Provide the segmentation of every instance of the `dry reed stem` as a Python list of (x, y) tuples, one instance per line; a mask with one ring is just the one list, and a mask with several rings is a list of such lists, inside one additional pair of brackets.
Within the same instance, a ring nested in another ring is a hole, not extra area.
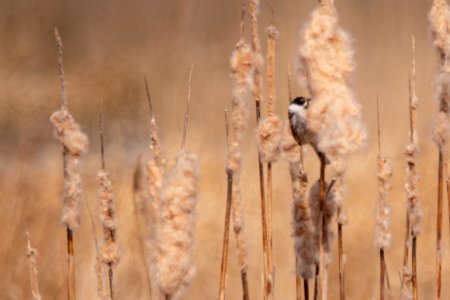
[(185, 148), (186, 138), (187, 133), (189, 116), (191, 95), (192, 77), (194, 65), (193, 63), (191, 66), (189, 78), (188, 98), (187, 99), (187, 107), (185, 113), (184, 124), (183, 131), (181, 149)]
[[(415, 64), (415, 38), (413, 33), (412, 36), (412, 57), (411, 78), (409, 81), (409, 90), (410, 94), (409, 101), (410, 127), (410, 143), (407, 145), (405, 153), (407, 158), (407, 181), (405, 185), (405, 190), (407, 195), (408, 229), (410, 232), (408, 235), (408, 243), (410, 235), (412, 238), (412, 279), (413, 299), (418, 300), (417, 273), (416, 267), (417, 263), (416, 249), (417, 237), (421, 231), (422, 209), (418, 197), (419, 190), (418, 183), (418, 177), (416, 169), (416, 162), (419, 149), (418, 146), (418, 140), (416, 127), (417, 113), (418, 99), (416, 95), (416, 86), (415, 79), (416, 75)], [(406, 269), (407, 264), (403, 265)]]
[(139, 155), (136, 162), (135, 169), (133, 175), (133, 203), (134, 209), (133, 211), (135, 218), (138, 231), (138, 241), (140, 248), (142, 258), (144, 265), (148, 288), (148, 295), (149, 299), (152, 299), (152, 294), (151, 281), (149, 271), (149, 263), (145, 249), (142, 220), (141, 221), (142, 215), (146, 212), (148, 197), (148, 192), (145, 187), (144, 172), (142, 168), (141, 155)]
[[(232, 197), (232, 193), (233, 173), (231, 169), (226, 168), (227, 180), (227, 193), (226, 204), (225, 219), (224, 232), (222, 254), (221, 271), (220, 275), (219, 296), (218, 295), (219, 300), (225, 300), (225, 293), (227, 270), (228, 253), (229, 243), (229, 230), (231, 213)], [(226, 109), (225, 112), (226, 138), (227, 144), (227, 148), (229, 143), (229, 127), (228, 112)]]
[(381, 144), (381, 131), (379, 109), (379, 102), (377, 96), (377, 122), (378, 128), (377, 132), (378, 138), (378, 168), (377, 172), (378, 182), (378, 194), (376, 208), (376, 221), (375, 246), (379, 248), (380, 266), (380, 300), (385, 300), (385, 277), (386, 279), (385, 249), (391, 246), (392, 235), (390, 229), (390, 210), (387, 204), (387, 197), (390, 186), (389, 181), (392, 176), (392, 168), (390, 160), (382, 155)]
[(278, 134), (273, 134), (271, 138), (272, 139), (271, 143), (276, 146), (273, 152), (272, 160), (267, 162), (267, 188), (268, 192), (267, 205), (267, 220), (268, 242), (268, 268), (269, 278), (271, 281), (271, 287), (269, 291), (271, 297), (273, 297), (274, 291), (274, 267), (273, 263), (272, 218), (273, 213), (272, 210), (272, 198), (273, 194), (272, 179), (272, 162), (276, 161), (279, 158), (280, 152), (281, 134), (282, 126), (281, 120), (275, 115), (276, 100), (275, 79), (275, 49), (276, 43), (275, 41), (279, 34), (279, 33), (273, 24), (273, 17), (274, 11), (273, 0), (271, 1), (272, 23), (267, 29), (267, 33), (268, 37), (267, 42), (267, 60), (268, 64), (267, 69), (268, 95), (268, 120), (272, 120), (272, 125), (273, 131), (280, 133)]
[(53, 113), (50, 120), (55, 128), (54, 136), (61, 144), (62, 148), (64, 172), (64, 189), (62, 197), (62, 222), (66, 225), (67, 239), (68, 263), (68, 300), (75, 300), (75, 281), (74, 258), (73, 235), (73, 230), (79, 226), (80, 220), (79, 212), (80, 208), (80, 203), (83, 197), (80, 164), (80, 156), (87, 151), (88, 143), (88, 139), (81, 131), (79, 126), (70, 114), (67, 108), (67, 101), (66, 84), (64, 76), (62, 42), (56, 27), (54, 33), (56, 41), (60, 83), (61, 87), (61, 109)]
[(36, 260), (37, 256), (37, 251), (33, 248), (31, 246), (30, 240), (28, 231), (27, 233), (26, 231), (27, 250), (26, 252), (28, 269), (30, 282), (31, 292), (34, 300), (41, 300), (42, 298), (41, 294), (40, 294), (37, 276), (38, 271), (37, 270), (37, 264)]
[[(253, 62), (253, 95), (256, 107), (256, 120), (258, 127), (261, 116), (261, 111), (260, 104), (262, 100), (261, 91), (262, 80), (261, 79), (261, 73), (263, 61), (261, 54), (260, 42), (258, 36), (258, 19), (257, 17), (259, 9), (259, 0), (249, 0), (249, 8), (251, 23), (252, 50)], [(261, 154), (258, 153), (258, 164), (260, 184), (261, 210), (262, 227), (263, 247), (264, 273), (264, 280), (263, 291), (264, 299), (268, 299), (272, 292), (272, 280), (271, 275), (269, 272), (269, 253), (270, 249), (268, 233), (268, 226), (267, 221), (268, 221), (264, 183), (264, 170), (262, 162)]]

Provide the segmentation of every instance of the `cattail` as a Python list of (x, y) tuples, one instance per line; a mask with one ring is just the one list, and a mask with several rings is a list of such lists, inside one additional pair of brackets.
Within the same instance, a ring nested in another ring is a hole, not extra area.
[(447, 146), (450, 131), (449, 118), (449, 105), (450, 98), (449, 94), (450, 84), (450, 62), (448, 58), (450, 54), (450, 8), (445, 0), (434, 0), (429, 16), (429, 20), (431, 27), (433, 43), (437, 53), (439, 62), (436, 80), (436, 87), (435, 96), (439, 104), (439, 109), (433, 120), (433, 139), (438, 147), (439, 154), (438, 173), (437, 221), (436, 228), (436, 263), (437, 299), (441, 299), (442, 267), (442, 252), (441, 248), (442, 238), (442, 215), (444, 179), (444, 167), (447, 158), (445, 153)]
[(199, 176), (199, 165), (197, 157), (193, 154), (186, 150), (181, 150), (177, 158), (175, 166), (169, 171), (163, 183), (161, 191), (161, 201), (159, 211), (159, 221), (157, 231), (157, 259), (156, 263), (158, 288), (161, 294), (167, 299), (175, 299), (182, 295), (190, 283), (195, 273), (195, 268), (192, 258), (192, 253), (194, 246), (195, 218), (195, 209), (197, 201), (197, 195)]
[(249, 111), (247, 99), (252, 83), (252, 54), (248, 45), (241, 39), (236, 45), (236, 47), (232, 54), (230, 64), (232, 81), (233, 85), (231, 107), (231, 113), (229, 131), (229, 140), (228, 149), (227, 168), (233, 172), (233, 185), (232, 189), (233, 209), (233, 226), (236, 237), (239, 256), (239, 265), (242, 271), (247, 268), (247, 248), (244, 230), (244, 223), (242, 211), (242, 201), (240, 191), (241, 154), (240, 150), (244, 137), (245, 130), (247, 127)]
[(102, 250), (103, 254), (102, 254), (104, 263), (109, 264), (115, 265), (119, 262), (118, 245), (117, 247), (116, 235), (117, 223), (115, 213), (115, 201), (114, 197), (112, 184), (108, 173), (104, 170), (100, 170), (97, 175), (100, 186), (98, 194), (100, 207), (100, 217), (103, 227), (105, 241)]
[(31, 246), (28, 232), (26, 232), (27, 249), (26, 253), (27, 257), (27, 262), (30, 280), (30, 283), (32, 295), (34, 300), (41, 300), (42, 298), (39, 289), (38, 281), (37, 280), (37, 262), (36, 264), (37, 251), (33, 248)]
[(83, 197), (80, 164), (80, 156), (87, 151), (88, 143), (88, 139), (81, 131), (79, 126), (70, 114), (67, 108), (67, 99), (66, 84), (64, 76), (62, 41), (56, 28), (54, 31), (56, 41), (58, 58), (60, 84), (61, 86), (61, 108), (50, 116), (50, 120), (54, 127), (54, 137), (61, 143), (62, 148), (64, 171), (64, 189), (62, 197), (62, 223), (66, 225), (68, 264), (68, 300), (76, 300), (75, 284), (74, 247), (73, 231), (80, 225), (80, 203)]
[(297, 264), (296, 269), (297, 276), (300, 276), (307, 280), (314, 276), (314, 269), (316, 261), (315, 256), (317, 250), (314, 243), (314, 228), (313, 226), (310, 205), (307, 198), (307, 190), (308, 180), (305, 172), (300, 164), (290, 162), (290, 170), (292, 185), (293, 208), (292, 211), (292, 222), (294, 242), (294, 246)]
[(109, 292), (107, 288), (108, 284), (106, 283), (106, 279), (105, 274), (107, 274), (107, 270), (106, 270), (102, 255), (102, 251), (98, 245), (96, 245), (96, 258), (95, 271), (97, 278), (97, 295), (99, 300), (105, 300), (110, 299), (109, 294)]
[(378, 179), (378, 195), (376, 207), (376, 223), (375, 244), (377, 248), (382, 249), (389, 248), (391, 244), (392, 236), (390, 228), (390, 210), (387, 204), (387, 197), (390, 186), (389, 180), (391, 179), (392, 175), (392, 168), (391, 161), (386, 157), (379, 155), (378, 158), (378, 171), (377, 175)]
[(64, 188), (62, 199), (63, 206), (62, 211), (62, 222), (72, 230), (76, 229), (80, 223), (80, 203), (83, 198), (83, 193), (81, 176), (80, 171), (80, 156), (87, 151), (88, 143), (88, 139), (81, 131), (79, 126), (65, 107), (62, 107), (61, 109), (53, 113), (50, 120), (55, 128), (54, 137), (60, 142), (64, 149), (66, 158), (65, 165)]
[[(367, 138), (366, 129), (361, 120), (361, 108), (354, 95), (351, 84), (351, 76), (355, 67), (353, 52), (349, 35), (339, 27), (337, 13), (333, 0), (323, 0), (313, 12), (302, 33), (299, 51), (298, 68), (300, 82), (305, 82), (310, 92), (312, 100), (308, 108), (306, 117), (307, 125), (317, 136), (318, 147), (332, 162), (331, 166), (335, 182), (334, 193), (338, 215), (337, 217), (339, 237), (339, 255), (340, 285), (341, 299), (345, 298), (343, 272), (342, 226), (348, 221), (343, 206), (346, 190), (344, 181), (345, 167), (345, 156), (358, 150), (365, 142)], [(326, 299), (326, 286), (322, 286), (322, 297)], [(322, 274), (323, 285), (327, 285), (326, 274)], [(323, 165), (320, 173), (324, 175), (325, 169)], [(324, 239), (328, 240), (325, 230)], [(322, 270), (326, 272), (326, 268)]]
[(338, 26), (338, 18), (336, 10), (332, 1), (328, 0), (322, 3), (313, 13), (302, 34), (299, 52), (299, 71), (301, 82), (305, 82), (311, 94), (312, 100), (307, 112), (308, 127), (318, 134), (318, 146), (321, 151), (327, 154), (330, 158), (341, 157), (357, 150), (363, 145), (367, 137), (366, 129), (361, 121), (361, 109), (351, 89), (351, 75), (354, 69), (353, 51), (349, 35)]
[(259, 151), (261, 158), (263, 162), (275, 162), (280, 155), (280, 145), (282, 137), (282, 123), (279, 117), (275, 115), (266, 118), (260, 121), (258, 125), (257, 132), (257, 139)]
[(262, 161), (267, 162), (275, 162), (278, 158), (280, 154), (280, 147), (282, 131), (282, 123), (279, 117), (275, 113), (276, 94), (275, 89), (275, 39), (278, 37), (279, 33), (274, 25), (270, 25), (267, 29), (268, 40), (267, 63), (268, 98), (268, 117), (259, 122), (257, 132), (257, 140)]
[[(324, 244), (324, 249), (326, 257), (325, 263), (328, 264), (331, 260), (331, 248), (332, 240), (334, 236), (333, 232), (331, 228), (331, 223), (335, 214), (336, 210), (336, 203), (334, 199), (335, 195), (334, 189), (330, 189), (328, 183), (325, 184), (326, 195), (323, 210), (324, 231), (328, 233), (324, 236), (322, 236)], [(320, 225), (321, 220), (320, 217), (320, 184), (319, 180), (314, 183), (310, 189), (308, 197), (309, 207), (310, 205), (312, 223), (314, 227), (314, 235), (313, 237), (314, 241), (315, 249), (319, 250), (320, 239), (321, 233), (320, 231), (322, 227)], [(320, 259), (318, 251), (315, 251), (315, 263), (319, 265)]]

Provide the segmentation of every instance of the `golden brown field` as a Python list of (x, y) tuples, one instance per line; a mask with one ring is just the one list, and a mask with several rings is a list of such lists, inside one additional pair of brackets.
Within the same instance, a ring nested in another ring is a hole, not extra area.
[[(4, 0), (0, 2), (0, 175), (1, 212), (0, 241), (0, 299), (32, 299), (27, 266), (25, 231), (29, 231), (32, 246), (37, 250), (38, 282), (43, 299), (67, 299), (66, 229), (61, 223), (61, 196), (63, 189), (63, 164), (60, 145), (54, 140), (50, 115), (61, 106), (57, 55), (53, 32), (57, 26), (64, 45), (64, 59), (68, 97), (68, 108), (90, 140), (88, 154), (81, 160), (85, 199), (81, 207), (81, 226), (74, 232), (76, 288), (77, 299), (97, 299), (96, 252), (92, 228), (86, 204), (92, 209), (99, 238), (102, 226), (98, 216), (98, 189), (97, 172), (101, 167), (98, 117), (102, 98), (103, 104), (106, 166), (114, 186), (118, 224), (117, 233), (121, 259), (114, 271), (115, 299), (150, 299), (133, 203), (133, 174), (138, 155), (145, 164), (151, 156), (149, 127), (150, 119), (144, 82), (147, 77), (161, 144), (172, 166), (181, 143), (190, 67), (194, 64), (187, 147), (199, 157), (201, 173), (196, 218), (194, 259), (198, 271), (182, 299), (215, 299), (218, 294), (227, 186), (225, 168), (227, 155), (224, 112), (230, 105), (232, 85), (229, 74), (230, 56), (239, 37), (241, 1), (193, 0), (108, 1)], [(353, 79), (354, 92), (362, 107), (363, 120), (369, 131), (368, 143), (360, 152), (349, 159), (346, 180), (348, 191), (345, 205), (350, 223), (344, 227), (344, 250), (347, 257), (346, 272), (346, 299), (379, 299), (379, 272), (378, 249), (374, 246), (375, 204), (377, 197), (377, 127), (376, 98), (379, 97), (383, 152), (393, 160), (393, 176), (388, 200), (392, 214), (392, 244), (385, 254), (391, 287), (385, 299), (399, 299), (405, 229), (406, 199), (404, 188), (407, 167), (404, 150), (409, 140), (408, 80), (411, 64), (411, 31), (416, 37), (416, 80), (419, 103), (417, 122), (420, 152), (418, 159), (420, 199), (423, 209), (422, 233), (418, 238), (418, 287), (420, 299), (436, 299), (436, 230), (438, 151), (431, 138), (431, 122), (438, 105), (434, 95), (434, 80), (437, 68), (437, 56), (432, 44), (428, 17), (433, 0), (335, 0), (340, 26), (352, 35), (357, 67)], [(242, 150), (241, 187), (248, 242), (248, 268), (250, 299), (263, 299), (263, 263), (260, 202), (254, 100), (250, 99), (250, 118)], [(273, 249), (275, 272), (274, 299), (295, 299), (295, 268), (291, 222), (292, 198), (288, 162), (281, 160), (273, 164)], [(277, 40), (276, 75), (277, 114), (286, 121), (288, 101), (287, 65), (291, 64), (294, 96), (307, 95), (308, 91), (299, 85), (295, 66), (301, 28), (317, 4), (314, 0), (279, 0), (275, 2), (274, 23), (281, 34)], [(230, 230), (226, 299), (242, 299), (242, 291), (234, 233)], [(445, 195), (443, 211), (443, 278), (442, 299), (450, 299), (450, 253), (448, 203)], [(335, 238), (329, 273), (328, 299), (339, 299), (337, 240)], [(259, 32), (263, 57), (266, 57), (266, 28), (270, 22), (270, 1), (260, 1)], [(304, 161), (310, 184), (318, 178), (319, 163), (309, 146)], [(262, 113), (266, 116), (267, 83), (264, 64)], [(246, 38), (250, 38), (249, 17), (246, 21)]]

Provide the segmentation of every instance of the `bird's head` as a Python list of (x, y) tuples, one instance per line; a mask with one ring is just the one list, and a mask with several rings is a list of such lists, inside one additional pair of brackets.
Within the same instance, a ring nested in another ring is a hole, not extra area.
[(308, 107), (310, 100), (309, 98), (303, 97), (297, 97), (291, 101), (289, 105), (288, 110), (289, 115), (294, 114), (298, 115), (303, 118), (306, 116), (306, 111)]

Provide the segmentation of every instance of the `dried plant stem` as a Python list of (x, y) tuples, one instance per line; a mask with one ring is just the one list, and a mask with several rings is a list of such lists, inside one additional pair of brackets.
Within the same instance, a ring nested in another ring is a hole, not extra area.
[(408, 267), (409, 247), (411, 233), (410, 235), (410, 224), (409, 213), (407, 210), (406, 217), (406, 228), (404, 244), (403, 266), (402, 284), (402, 288), (406, 283), (406, 282), (408, 275), (407, 269)]
[(444, 155), (442, 147), (439, 147), (439, 152), (438, 175), (438, 187), (437, 210), (437, 222), (436, 227), (437, 225), (436, 234), (436, 269), (437, 291), (437, 299), (440, 300), (441, 298), (442, 276), (442, 248), (441, 250), (442, 242), (442, 225), (443, 195), (444, 163)]
[(189, 78), (188, 98), (187, 99), (187, 107), (185, 113), (184, 125), (183, 129), (182, 142), (181, 148), (183, 149), (185, 148), (186, 138), (188, 125), (190, 106), (191, 94), (192, 78), (192, 77), (194, 65), (193, 63), (191, 66)]
[(227, 269), (228, 250), (229, 240), (229, 232), (231, 211), (232, 193), (233, 172), (229, 169), (226, 170), (227, 176), (227, 197), (225, 218), (224, 235), (223, 242), (222, 257), (221, 270), (220, 281), (219, 296), (219, 300), (225, 300), (225, 292)]
[[(261, 117), (261, 102), (262, 98), (261, 93), (261, 61), (260, 46), (258, 36), (257, 11), (258, 0), (250, 0), (249, 7), (251, 23), (252, 49), (254, 58), (253, 89), (253, 96), (255, 100), (256, 118), (257, 127)], [(270, 294), (272, 289), (269, 274), (269, 260), (268, 256), (270, 250), (268, 232), (267, 215), (266, 200), (264, 186), (264, 169), (261, 157), (261, 154), (258, 154), (258, 163), (260, 186), (261, 208), (262, 229), (263, 247), (264, 271), (264, 289), (263, 291), (264, 299), (268, 299), (268, 295)]]
[[(138, 241), (144, 266), (147, 281), (148, 289), (148, 299), (152, 300), (152, 292), (151, 281), (149, 271), (149, 264), (145, 249), (143, 231), (142, 227), (143, 227), (141, 219), (141, 211), (138, 206), (138, 205), (142, 200), (137, 198), (140, 198), (140, 193), (147, 192), (142, 190), (141, 182), (142, 172), (141, 159), (141, 155), (139, 155), (137, 161), (135, 171), (133, 177), (133, 208), (134, 208), (133, 212), (135, 217), (138, 233)], [(145, 199), (142, 201), (146, 201), (148, 199)]]
[[(67, 231), (68, 271), (68, 300), (76, 300), (75, 291), (74, 255), (73, 238), (73, 232), (71, 228), (67, 224)], [(64, 69), (63, 59), (62, 42), (57, 29), (55, 27), (54, 31), (57, 47), (58, 60), (59, 70), (60, 83), (61, 87), (61, 105), (62, 109), (67, 109), (67, 96)], [(62, 149), (63, 156), (64, 176), (65, 180), (68, 176), (67, 165), (67, 156), (69, 151), (65, 145), (63, 145), (63, 151)]]
[(379, 250), (380, 258), (380, 300), (384, 300), (385, 298), (385, 288), (384, 290), (385, 284), (384, 286), (385, 280), (385, 263), (384, 252), (384, 248), (382, 248)]
[(74, 258), (74, 245), (73, 236), (73, 232), (67, 225), (67, 238), (68, 260), (68, 299), (70, 300), (74, 300), (76, 299), (75, 290), (75, 279)]
[[(229, 244), (229, 233), (231, 213), (232, 199), (233, 174), (232, 170), (226, 167), (227, 181), (227, 196), (226, 205), (225, 220), (224, 231), (223, 244), (222, 255), (221, 270), (219, 292), (219, 300), (224, 300), (225, 298), (226, 277), (227, 273), (227, 264)], [(228, 112), (229, 111), (225, 110), (226, 135), (227, 143), (227, 148), (229, 141), (229, 129)]]
[(412, 275), (413, 295), (413, 299), (416, 300), (418, 299), (418, 295), (417, 276), (417, 236), (413, 236), (412, 241), (412, 269), (413, 277)]
[(340, 300), (345, 300), (345, 272), (345, 264), (343, 250), (343, 224), (339, 223), (338, 224), (338, 246), (339, 266), (339, 275), (340, 295)]
[(327, 268), (324, 255), (324, 246), (327, 242), (328, 236), (328, 231), (326, 227), (325, 212), (325, 192), (326, 186), (325, 179), (326, 163), (326, 159), (325, 155), (321, 154), (320, 157), (320, 172), (319, 199), (320, 203), (319, 226), (319, 247), (320, 251), (319, 272), (319, 281), (320, 287), (319, 291), (320, 295), (319, 299), (323, 300), (327, 299)]
[(243, 289), (243, 300), (248, 300), (250, 299), (249, 295), (248, 282), (247, 275), (247, 271), (246, 269), (242, 269), (241, 272), (241, 278)]
[[(99, 119), (99, 133), (100, 137), (101, 155), (101, 165), (102, 171), (105, 171), (105, 157), (104, 144), (103, 123), (103, 105), (101, 105), (101, 107)], [(112, 262), (108, 262), (107, 264), (108, 268), (109, 290), (111, 299), (113, 300), (114, 299), (113, 288), (113, 278), (114, 274), (113, 270), (113, 266)], [(113, 243), (115, 243), (115, 231), (109, 228), (107, 229), (104, 228), (104, 233), (110, 237), (108, 239), (112, 240)], [(109, 210), (107, 214), (112, 214)], [(107, 240), (105, 237), (105, 241)]]

